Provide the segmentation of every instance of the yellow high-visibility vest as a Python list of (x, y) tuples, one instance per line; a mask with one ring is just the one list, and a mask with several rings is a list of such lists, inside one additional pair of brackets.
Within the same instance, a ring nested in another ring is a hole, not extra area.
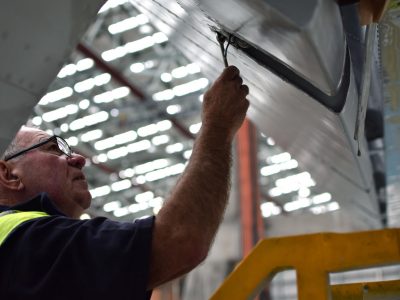
[(12, 210), (10, 211), (6, 211), (0, 214), (0, 246), (11, 232), (18, 226), (23, 223), (29, 220), (37, 218), (49, 216), (47, 213), (38, 211), (20, 211)]

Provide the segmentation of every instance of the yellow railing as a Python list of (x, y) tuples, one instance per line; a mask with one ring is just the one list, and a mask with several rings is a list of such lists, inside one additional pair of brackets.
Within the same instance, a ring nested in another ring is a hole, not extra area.
[[(363, 299), (363, 294), (366, 290), (364, 285), (368, 286), (369, 291), (385, 291), (391, 288), (399, 297), (394, 299), (400, 299), (400, 294), (399, 288), (394, 288), (398, 282), (386, 283), (376, 283), (329, 286), (329, 273), (397, 264), (400, 264), (400, 229), (386, 229), (380, 230), (341, 234), (337, 233), (324, 233), (278, 238), (266, 239), (258, 243), (252, 252), (242, 261), (210, 299), (215, 300), (236, 300), (253, 299), (264, 286), (266, 281), (270, 281), (275, 274), (281, 271), (295, 268), (297, 276), (298, 300), (329, 300), (332, 291), (334, 299)], [(387, 299), (385, 298), (371, 298), (375, 299)], [(352, 294), (356, 298), (351, 298)]]

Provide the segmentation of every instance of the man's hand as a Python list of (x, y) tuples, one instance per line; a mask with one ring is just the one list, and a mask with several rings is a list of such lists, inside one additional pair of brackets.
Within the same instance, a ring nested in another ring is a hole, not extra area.
[(239, 74), (239, 70), (234, 66), (228, 66), (222, 73), (213, 84), (209, 90), (205, 93), (203, 103), (203, 110), (202, 114), (203, 128), (211, 129), (221, 131), (225, 131), (227, 138), (231, 141), (237, 131), (240, 127), (245, 117), (249, 104), (248, 100), (246, 98), (249, 92), (249, 88), (245, 85), (242, 85), (243, 81)]

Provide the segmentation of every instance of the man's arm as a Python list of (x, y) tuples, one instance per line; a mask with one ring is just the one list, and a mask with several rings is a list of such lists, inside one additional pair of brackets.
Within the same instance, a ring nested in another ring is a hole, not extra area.
[(248, 87), (242, 84), (237, 67), (227, 67), (204, 96), (202, 118), (202, 128), (196, 140), (190, 160), (185, 171), (175, 187), (167, 202), (157, 215), (154, 226), (148, 288), (153, 288), (163, 283), (186, 273), (195, 267), (206, 257), (219, 225), (222, 219), (229, 195), (232, 142), (236, 132), (243, 122), (249, 104), (246, 98), (248, 94)]

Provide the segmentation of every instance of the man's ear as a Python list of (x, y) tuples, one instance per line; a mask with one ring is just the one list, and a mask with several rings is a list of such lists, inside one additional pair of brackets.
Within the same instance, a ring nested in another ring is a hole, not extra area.
[(20, 190), (23, 188), (23, 184), (19, 176), (16, 175), (13, 171), (13, 167), (8, 163), (6, 161), (0, 160), (0, 185), (1, 185), (5, 188), (7, 188), (13, 190)]

